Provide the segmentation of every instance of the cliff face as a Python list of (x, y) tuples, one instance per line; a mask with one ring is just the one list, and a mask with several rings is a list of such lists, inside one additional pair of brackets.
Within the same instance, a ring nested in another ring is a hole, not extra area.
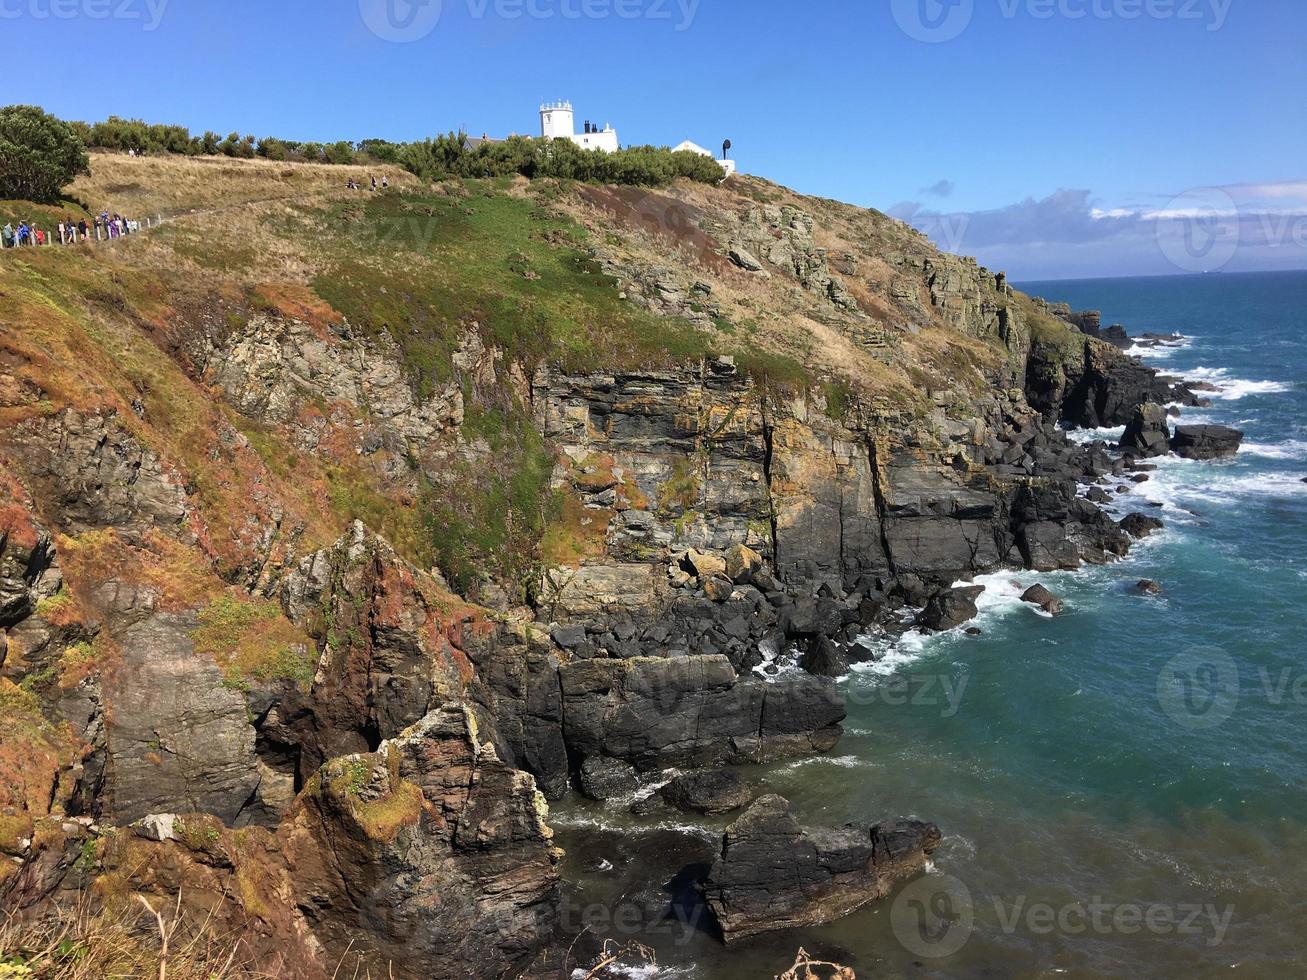
[[(341, 256), (277, 231), (269, 255), (243, 253), (244, 209), (229, 241), (219, 223), (198, 254), (188, 227), (114, 253), (39, 252), (11, 270), (0, 351), (0, 685), (8, 728), (0, 738), (0, 891), (6, 906), (32, 915), (85, 891), (106, 907), (143, 894), (240, 931), (250, 954), (285, 975), (328, 976), (344, 955), (400, 977), (519, 973), (556, 937), (558, 882), (544, 799), (564, 796), (582, 765), (617, 761), (639, 770), (741, 763), (831, 750), (845, 712), (835, 681), (862, 634), (888, 628), (957, 580), (1004, 567), (1063, 568), (1125, 552), (1129, 537), (1076, 490), (1120, 464), (1066, 441), (1052, 423), (1111, 424), (1137, 402), (1169, 400), (1176, 392), (1123, 354), (1089, 339), (970, 260), (944, 255), (891, 219), (746, 181), (669, 190), (445, 187), (435, 196), (326, 203), (353, 230)], [(445, 293), (409, 273), (431, 257), (372, 234), (375, 207), (435, 222), (440, 258), (424, 274), (446, 276), (452, 253), (468, 283)], [(310, 222), (324, 204), (295, 198), (272, 206)]]

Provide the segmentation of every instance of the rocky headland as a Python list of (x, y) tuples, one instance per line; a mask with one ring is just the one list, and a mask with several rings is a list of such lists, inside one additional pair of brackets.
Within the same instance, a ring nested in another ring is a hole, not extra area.
[[(515, 234), (495, 283), (540, 305), (521, 336), (497, 325), (513, 316), (487, 292), (422, 294), (399, 262), (313, 268), (321, 256), (286, 236), (252, 258), (220, 238), (198, 254), (183, 222), (170, 240), (102, 260), (62, 257), (38, 276), (10, 267), (0, 349), (0, 783), (0, 896), (6, 909), (29, 918), (82, 903), (113, 911), (137, 895), (240, 938), (241, 957), (280, 977), (328, 978), (345, 961), (394, 977), (545, 976), (569, 950), (548, 802), (575, 792), (606, 799), (667, 768), (697, 771), (664, 789), (666, 803), (697, 814), (742, 810), (701, 886), (725, 938), (828, 920), (883, 895), (936, 847), (938, 828), (904, 821), (829, 830), (799, 827), (784, 801), (711, 776), (717, 768), (831, 751), (845, 714), (837, 679), (869, 652), (861, 636), (963, 627), (976, 614), (974, 576), (1005, 569), (1056, 570), (1113, 560), (1157, 526), (1151, 519), (1114, 520), (1089, 494), (1164, 450), (1207, 459), (1237, 450), (1237, 433), (1168, 424), (1163, 405), (1199, 405), (1199, 393), (1142, 365), (1096, 319), (1020, 295), (995, 274), (880, 214), (801, 197), (749, 177), (715, 188), (437, 187), (429, 198), (386, 197), (384, 207), (481, 233), (480, 215)], [(1070, 442), (1063, 428), (1129, 425), (1120, 448)], [(584, 358), (562, 325), (588, 320), (598, 309)], [(324, 195), (362, 230), (386, 218)], [(283, 206), (314, 214), (298, 187), (287, 187)], [(554, 347), (526, 342), (545, 323)], [(1028, 600), (1056, 612), (1054, 595)]]

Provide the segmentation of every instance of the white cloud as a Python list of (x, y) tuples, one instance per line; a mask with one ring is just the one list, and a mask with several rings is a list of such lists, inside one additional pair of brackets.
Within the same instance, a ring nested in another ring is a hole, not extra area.
[[(973, 255), (988, 267), (1006, 269), (1014, 279), (1103, 275), (1139, 275), (1210, 271), (1205, 263), (1213, 261), (1218, 269), (1307, 268), (1307, 180), (1273, 183), (1251, 183), (1193, 190), (1175, 195), (1157, 194), (1157, 204), (1107, 205), (1094, 199), (1087, 189), (1062, 189), (1042, 199), (1030, 198), (1001, 208), (972, 212), (945, 212), (914, 202), (902, 202), (888, 212), (927, 234), (944, 250)], [(1212, 254), (1210, 246), (1219, 240), (1222, 249)]]

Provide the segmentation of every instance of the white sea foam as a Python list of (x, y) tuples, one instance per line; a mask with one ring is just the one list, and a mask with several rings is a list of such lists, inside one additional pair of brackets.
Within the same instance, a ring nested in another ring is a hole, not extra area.
[(1240, 450), (1241, 453), (1276, 460), (1288, 460), (1293, 461), (1307, 459), (1307, 441), (1299, 440), (1291, 440), (1276, 444), (1254, 443), (1245, 443)]
[(830, 766), (850, 769), (867, 767), (871, 764), (864, 759), (851, 755), (842, 756), (814, 756), (797, 759), (785, 764), (779, 768), (784, 771), (789, 771), (810, 766)]
[(633, 820), (614, 821), (594, 816), (589, 816), (578, 813), (568, 813), (555, 810), (550, 813), (548, 822), (553, 827), (573, 829), (599, 830), (623, 835), (644, 834), (659, 832), (673, 832), (691, 835), (714, 841), (720, 839), (720, 831), (689, 823), (667, 820), (649, 823)]
[[(662, 966), (655, 964), (632, 966), (620, 964), (612, 964), (606, 968), (604, 976), (617, 976), (627, 978), (627, 980), (671, 980), (671, 978), (695, 976), (696, 971), (695, 966), (691, 964), (679, 966)], [(581, 980), (590, 975), (586, 970), (578, 968), (571, 975), (572, 980)]]
[(1285, 383), (1273, 381), (1254, 381), (1230, 377), (1228, 369), (1221, 368), (1209, 368), (1200, 366), (1182, 373), (1185, 380), (1195, 383), (1213, 385), (1217, 391), (1198, 391), (1199, 396), (1209, 396), (1214, 399), (1232, 401), (1252, 395), (1281, 393), (1290, 390), (1290, 386)]
[(1082, 428), (1067, 430), (1066, 434), (1071, 441), (1084, 445), (1099, 441), (1105, 441), (1112, 444), (1118, 443), (1125, 432), (1125, 425), (1115, 427), (1091, 428)]
[(1151, 481), (1143, 485), (1142, 491), (1146, 499), (1163, 505), (1161, 509), (1168, 518), (1192, 523), (1194, 507), (1237, 504), (1250, 497), (1273, 498), (1289, 498), (1307, 495), (1307, 483), (1301, 482), (1305, 474), (1256, 472), (1232, 462), (1210, 462), (1186, 460), (1176, 457), (1165, 457), (1156, 461), (1158, 467)]
[(893, 639), (879, 638), (865, 638), (861, 642), (873, 650), (876, 659), (855, 665), (851, 669), (851, 675), (877, 677), (888, 677), (898, 673), (902, 667), (920, 658), (926, 647), (928, 638), (915, 629)]
[(1125, 354), (1142, 358), (1163, 359), (1171, 357), (1178, 351), (1192, 346), (1192, 339), (1183, 336), (1154, 341), (1140, 340), (1125, 350)]

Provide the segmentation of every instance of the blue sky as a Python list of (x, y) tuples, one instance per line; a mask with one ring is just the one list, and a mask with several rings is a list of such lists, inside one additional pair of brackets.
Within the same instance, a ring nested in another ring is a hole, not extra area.
[(1296, 0), (870, 0), (802, 4), (788, 0), (430, 0), (418, 7), (405, 0), (0, 0), (0, 26), (9, 52), (32, 52), (41, 70), (6, 72), (4, 101), (37, 103), (67, 118), (96, 119), (115, 114), (218, 130), (307, 139), (413, 138), (462, 127), (475, 134), (535, 133), (541, 99), (569, 98), (582, 118), (615, 124), (624, 143), (733, 140), (742, 168), (809, 193), (881, 208), (920, 226), (945, 247), (971, 254), (1019, 279), (1234, 269), (1307, 267), (1307, 3)]

